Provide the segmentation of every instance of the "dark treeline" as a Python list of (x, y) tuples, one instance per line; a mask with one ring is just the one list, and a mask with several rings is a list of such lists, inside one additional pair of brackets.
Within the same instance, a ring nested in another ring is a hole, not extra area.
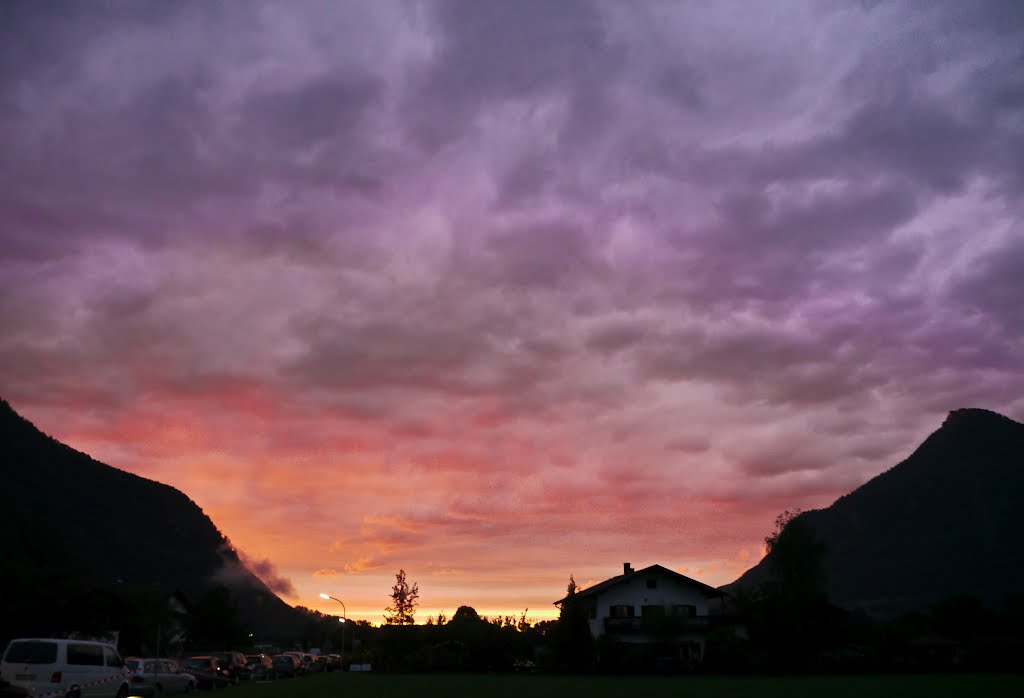
[(239, 618), (233, 594), (226, 586), (214, 585), (191, 598), (180, 592), (168, 596), (151, 586), (85, 584), (62, 575), (43, 574), (31, 577), (31, 587), (26, 586), (27, 579), (9, 579), (12, 595), (4, 595), (2, 609), (3, 619), (0, 643), (4, 646), (15, 637), (108, 637), (115, 631), (119, 648), (124, 655), (179, 655), (186, 651), (199, 649), (218, 650), (239, 647), (251, 643), (250, 633)]
[(306, 621), (300, 637), (283, 640), (255, 635), (240, 618), (228, 588), (215, 585), (191, 599), (179, 593), (169, 600), (148, 588), (77, 586), (67, 580), (34, 578), (31, 593), (21, 584), (19, 603), (5, 603), (2, 644), (17, 636), (61, 636), (72, 632), (99, 637), (113, 629), (119, 630), (118, 646), (125, 655), (160, 653), (177, 657), (192, 652), (228, 649), (246, 650), (271, 644), (280, 649), (313, 648), (344, 654), (346, 663), (370, 663), (377, 672), (477, 672), (532, 671), (589, 673), (695, 672), (729, 674), (802, 673), (885, 673), (962, 671), (1018, 671), (1024, 651), (1024, 594), (1011, 594), (998, 609), (986, 605), (976, 596), (958, 593), (926, 608), (893, 619), (877, 620), (860, 611), (840, 609), (806, 588), (798, 595), (781, 583), (766, 586), (753, 594), (736, 594), (730, 615), (709, 630), (703, 663), (685, 664), (674, 661), (668, 644), (626, 644), (606, 637), (591, 639), (584, 617), (573, 605), (571, 590), (558, 621), (529, 622), (525, 615), (487, 618), (465, 605), (448, 618), (443, 615), (424, 624), (371, 626), (364, 621), (341, 623), (337, 617), (302, 608)]
[[(703, 663), (675, 661), (670, 642), (642, 644), (623, 643), (608, 637), (591, 638), (584, 619), (565, 603), (559, 620), (530, 623), (524, 617), (486, 618), (467, 606), (460, 607), (450, 619), (443, 616), (418, 625), (391, 625), (347, 624), (352, 632), (345, 640), (347, 661), (372, 664), (375, 671), (400, 672), (495, 672), (532, 671), (574, 673), (698, 673), (721, 674), (878, 673), (1018, 671), (1024, 653), (1024, 594), (1010, 596), (1002, 608), (989, 609), (976, 597), (965, 594), (952, 596), (926, 609), (889, 620), (873, 619), (863, 612), (840, 609), (823, 599), (796, 603), (774, 593), (736, 600), (736, 613), (709, 631)], [(338, 618), (310, 612), (311, 620), (303, 640), (305, 647), (342, 647)]]
[(358, 627), (359, 643), (353, 655), (353, 661), (373, 664), (375, 670), (459, 672), (531, 670), (535, 668), (553, 666), (554, 660), (549, 647), (554, 621), (530, 623), (524, 615), (489, 618), (478, 614), (471, 606), (460, 606), (449, 619), (442, 615), (421, 625), (385, 625), (378, 627)]
[(796, 606), (771, 598), (739, 600), (739, 617), (747, 631), (741, 637), (731, 631), (712, 631), (709, 635), (703, 670), (714, 673), (895, 673), (965, 671), (1019, 672), (1024, 652), (1024, 638), (1021, 633), (1024, 621), (1024, 594), (1009, 595), (1000, 609), (987, 608), (977, 596), (957, 593), (925, 609), (892, 619), (876, 620), (860, 610), (847, 611), (821, 600)]
[(84, 635), (99, 636), (118, 630), (118, 646), (125, 655), (181, 655), (193, 652), (273, 646), (280, 649), (318, 649), (344, 654), (346, 663), (372, 664), (376, 671), (423, 672), (526, 671), (628, 673), (660, 672), (755, 673), (856, 673), (966, 671), (1018, 671), (1024, 651), (1024, 593), (1009, 594), (998, 607), (967, 593), (953, 595), (929, 606), (895, 618), (879, 619), (829, 603), (822, 566), (826, 548), (797, 513), (785, 512), (766, 541), (773, 577), (752, 590), (737, 589), (730, 597), (726, 613), (709, 626), (703, 662), (679, 662), (669, 635), (663, 642), (623, 643), (607, 636), (592, 638), (571, 577), (558, 620), (531, 623), (525, 615), (487, 619), (468, 606), (459, 607), (450, 618), (442, 615), (423, 624), (411, 624), (416, 586), (409, 587), (403, 621), (374, 627), (364, 622), (340, 623), (338, 617), (299, 607), (302, 626), (287, 636), (262, 636), (238, 609), (236, 592), (216, 583), (194, 592), (166, 594), (156, 585), (102, 584), (24, 557), (6, 568), (4, 596), (0, 597), (3, 645), (13, 637)]
[(923, 609), (886, 619), (873, 618), (864, 611), (844, 609), (829, 602), (824, 565), (826, 546), (798, 511), (781, 513), (772, 532), (765, 540), (771, 577), (753, 590), (735, 589), (730, 602), (734, 622), (709, 634), (703, 670), (728, 673), (815, 672), (865, 673), (935, 671), (1018, 671), (1024, 646), (1024, 593), (1009, 593), (1000, 609), (987, 606), (979, 597), (966, 593), (954, 594)]
[(0, 597), (3, 645), (13, 637), (82, 635), (100, 637), (116, 629), (120, 651), (127, 655), (181, 655), (212, 650), (311, 649), (344, 654), (345, 663), (371, 664), (376, 671), (411, 672), (471, 672), (532, 671), (590, 673), (700, 672), (725, 674), (930, 672), (943, 671), (1018, 671), (1024, 651), (1024, 593), (1010, 594), (997, 608), (968, 593), (952, 595), (927, 607), (894, 618), (880, 619), (830, 603), (822, 564), (826, 548), (797, 512), (784, 512), (766, 541), (772, 577), (752, 589), (735, 588), (721, 617), (711, 619), (702, 662), (680, 661), (672, 632), (645, 643), (625, 643), (608, 636), (593, 638), (571, 577), (557, 620), (530, 623), (526, 614), (487, 619), (469, 606), (460, 606), (450, 618), (443, 615), (413, 625), (417, 586), (404, 585), (404, 573), (398, 574), (390, 610), (395, 622), (376, 627), (364, 622), (340, 623), (338, 617), (298, 607), (302, 627), (286, 636), (262, 635), (239, 609), (237, 592), (214, 583), (196, 592), (166, 594), (157, 585), (101, 584), (26, 558), (7, 566), (6, 593)]

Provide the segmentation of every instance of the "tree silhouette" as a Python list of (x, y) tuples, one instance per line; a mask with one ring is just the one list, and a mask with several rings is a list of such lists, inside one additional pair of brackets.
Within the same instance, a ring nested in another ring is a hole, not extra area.
[(477, 611), (473, 607), (462, 605), (456, 610), (450, 622), (454, 624), (463, 623), (470, 623), (480, 621), (481, 619)]
[(243, 634), (237, 618), (237, 611), (232, 599), (231, 591), (226, 587), (218, 585), (208, 589), (193, 603), (185, 623), (189, 644), (194, 648), (212, 648), (221, 649), (233, 647), (242, 639)]
[(414, 583), (411, 587), (406, 580), (406, 574), (403, 568), (396, 575), (396, 581), (391, 592), (392, 605), (386, 608), (385, 622), (389, 625), (413, 625), (415, 610), (418, 603), (418, 584)]
[(563, 668), (572, 671), (579, 671), (589, 668), (592, 663), (594, 654), (594, 644), (584, 606), (578, 595), (578, 588), (571, 574), (566, 596), (560, 603), (559, 617), (554, 629), (553, 645), (558, 664)]
[(771, 657), (775, 666), (789, 670), (802, 671), (814, 666), (823, 651), (832, 649), (841, 641), (843, 612), (828, 603), (825, 582), (824, 556), (827, 548), (800, 510), (785, 510), (776, 518), (773, 530), (765, 539), (767, 551), (766, 560), (772, 573), (772, 580), (763, 586), (756, 601), (747, 607), (750, 637)]
[(826, 582), (824, 565), (825, 545), (807, 522), (800, 509), (784, 511), (776, 517), (774, 530), (765, 539), (768, 560), (776, 576), (777, 590), (785, 600), (819, 601), (824, 599)]

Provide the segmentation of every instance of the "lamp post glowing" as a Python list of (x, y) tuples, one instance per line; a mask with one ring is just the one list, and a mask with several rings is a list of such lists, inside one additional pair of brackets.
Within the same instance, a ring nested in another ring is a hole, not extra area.
[[(343, 616), (338, 620), (343, 624), (347, 624), (347, 611), (344, 602), (337, 598), (324, 593), (320, 593), (319, 596), (326, 600), (333, 600), (341, 604), (343, 611)], [(346, 629), (343, 625), (341, 649), (342, 661), (344, 661), (345, 643), (345, 639)]]

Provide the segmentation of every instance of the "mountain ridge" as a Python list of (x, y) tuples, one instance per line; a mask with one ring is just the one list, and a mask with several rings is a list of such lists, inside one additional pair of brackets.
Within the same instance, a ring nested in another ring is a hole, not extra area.
[(295, 611), (246, 568), (228, 540), (200, 507), (184, 491), (103, 463), (46, 434), (0, 399), (0, 470), (5, 486), (0, 494), (3, 514), (0, 541), (5, 553), (0, 568), (12, 578), (23, 578), (27, 586), (35, 576), (99, 588), (145, 588), (165, 597), (178, 591), (194, 597), (217, 585), (229, 587), (241, 620), (261, 635), (292, 635), (303, 621)]
[[(833, 601), (846, 607), (859, 607), (878, 615), (891, 615), (927, 605), (953, 593), (971, 593), (996, 606), (1007, 594), (1019, 590), (1024, 564), (1015, 560), (1013, 553), (1023, 543), (1024, 517), (1015, 506), (1024, 494), (1024, 425), (1002, 414), (979, 408), (953, 409), (941, 425), (906, 458), (835, 501), (830, 507), (804, 512), (799, 516), (824, 541), (827, 592)], [(751, 589), (772, 578), (770, 556), (722, 589)]]

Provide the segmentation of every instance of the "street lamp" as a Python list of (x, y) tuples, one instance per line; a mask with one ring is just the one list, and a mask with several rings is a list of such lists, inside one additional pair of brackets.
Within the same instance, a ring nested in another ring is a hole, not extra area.
[[(337, 601), (342, 606), (343, 612), (343, 616), (339, 619), (342, 624), (347, 623), (347, 611), (344, 602), (337, 598), (324, 593), (320, 593), (319, 596), (324, 599)], [(346, 628), (343, 626), (342, 635), (342, 641), (341, 650), (342, 660), (344, 663), (345, 641)]]

